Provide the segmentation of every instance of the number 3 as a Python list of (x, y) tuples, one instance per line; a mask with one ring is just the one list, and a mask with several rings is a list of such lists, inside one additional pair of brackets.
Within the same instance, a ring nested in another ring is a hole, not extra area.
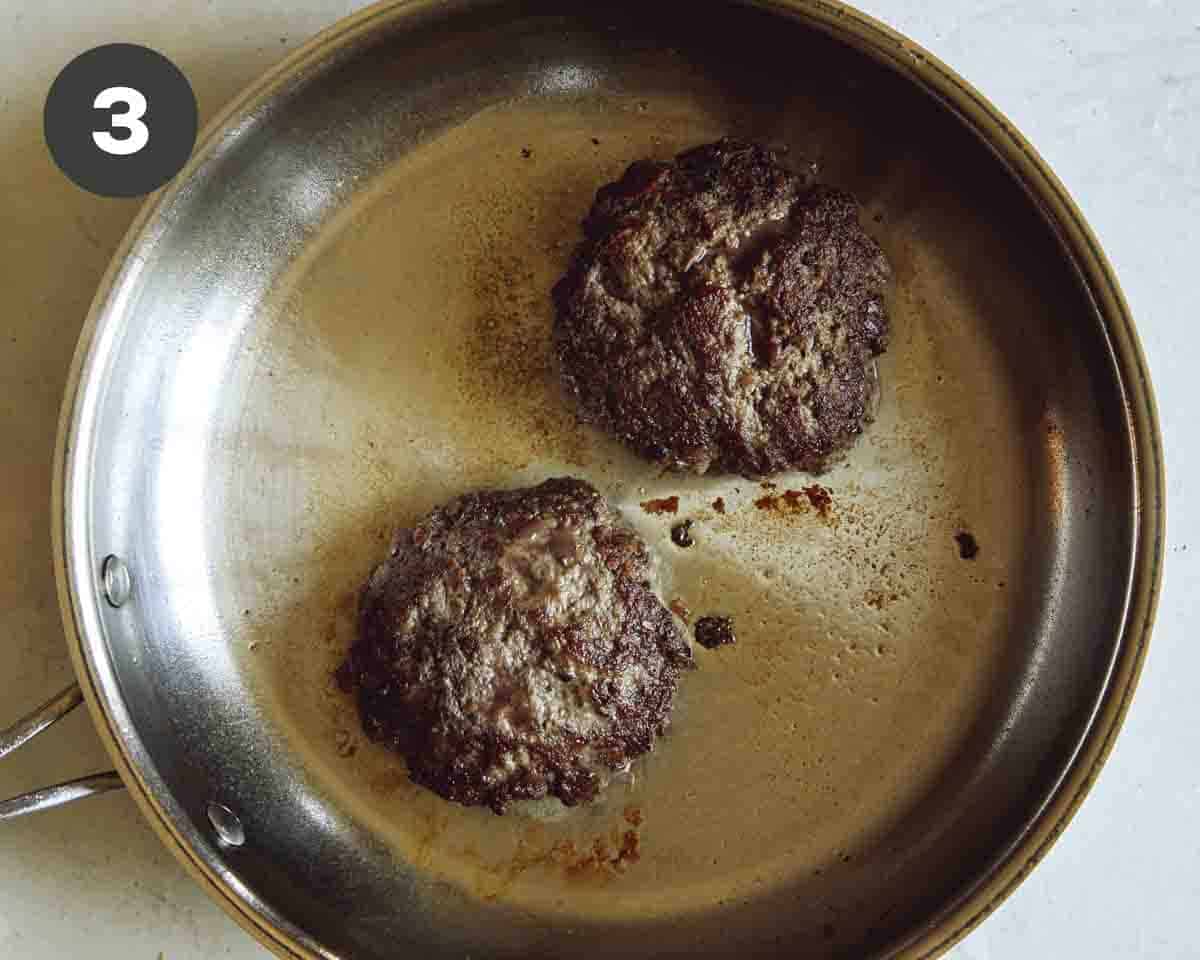
[(93, 106), (99, 109), (109, 109), (119, 102), (129, 108), (125, 113), (114, 113), (110, 119), (110, 127), (128, 130), (130, 135), (120, 140), (107, 131), (92, 131), (92, 138), (99, 148), (109, 154), (121, 156), (135, 154), (146, 146), (149, 140), (149, 130), (141, 120), (147, 109), (147, 100), (137, 89), (123, 86), (114, 86), (102, 90), (95, 98)]

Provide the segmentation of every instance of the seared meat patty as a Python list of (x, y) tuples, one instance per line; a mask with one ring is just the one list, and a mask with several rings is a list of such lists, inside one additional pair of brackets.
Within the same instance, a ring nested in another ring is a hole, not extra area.
[(569, 806), (591, 799), (636, 757), (650, 750), (667, 723), (680, 671), (692, 663), (691, 649), (670, 613), (651, 590), (648, 548), (592, 486), (564, 477), (527, 489), (469, 493), (431, 512), (413, 528), (398, 531), (386, 560), (373, 572), (360, 597), (359, 632), (341, 674), (355, 688), (365, 733), (404, 755), (412, 778), (448, 799), (501, 812), (513, 801), (553, 795)]
[(672, 467), (702, 473), (712, 470), (756, 477), (794, 468), (819, 473), (848, 448), (872, 416), (878, 390), (874, 358), (885, 349), (888, 324), (882, 295), (890, 272), (882, 250), (860, 227), (857, 202), (849, 194), (813, 184), (810, 174), (787, 170), (762, 146), (726, 139), (681, 153), (673, 163), (638, 161), (618, 181), (601, 188), (583, 225), (585, 236), (565, 277), (555, 286), (555, 341), (563, 379), (585, 417), (630, 444), (640, 455)]

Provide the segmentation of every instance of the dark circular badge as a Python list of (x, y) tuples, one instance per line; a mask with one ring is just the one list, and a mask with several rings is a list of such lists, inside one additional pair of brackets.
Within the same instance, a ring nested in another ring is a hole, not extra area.
[(44, 112), (44, 135), (53, 159), (63, 172), (80, 187), (103, 196), (130, 197), (146, 194), (163, 185), (183, 167), (191, 153), (197, 133), (197, 106), (193, 90), (183, 73), (164, 56), (148, 48), (128, 43), (114, 43), (91, 49), (72, 60), (57, 76), (47, 97)]

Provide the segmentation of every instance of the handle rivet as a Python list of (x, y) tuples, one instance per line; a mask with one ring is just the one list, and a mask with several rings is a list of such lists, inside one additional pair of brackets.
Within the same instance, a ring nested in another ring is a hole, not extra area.
[(127, 566), (117, 555), (108, 555), (103, 562), (101, 571), (102, 585), (106, 600), (113, 608), (120, 608), (129, 598), (132, 587), (131, 577)]
[(207, 816), (221, 843), (228, 846), (239, 847), (245, 843), (245, 832), (239, 817), (226, 806), (215, 802), (210, 802), (207, 807)]

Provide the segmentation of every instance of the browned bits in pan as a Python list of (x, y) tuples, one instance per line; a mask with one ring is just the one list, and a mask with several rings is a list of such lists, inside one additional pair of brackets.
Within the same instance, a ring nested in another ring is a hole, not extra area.
[(824, 520), (831, 521), (835, 519), (832, 511), (833, 503), (832, 492), (819, 484), (813, 484), (800, 490), (789, 489), (779, 493), (769, 492), (754, 500), (755, 507), (760, 510), (773, 512), (783, 516), (801, 514), (814, 511)]
[(679, 507), (679, 496), (673, 495), (665, 498), (652, 499), (642, 502), (641, 507), (646, 513), (653, 514), (676, 514)]
[(722, 646), (732, 644), (736, 642), (732, 619), (728, 617), (716, 616), (705, 616), (698, 621), (695, 628), (695, 636), (698, 643), (707, 649), (712, 649)]
[(813, 508), (823, 516), (828, 516), (833, 503), (831, 491), (819, 484), (815, 483), (802, 489)]
[(681, 522), (675, 525), (671, 528), (671, 539), (674, 544), (681, 548), (687, 548), (693, 546), (695, 541), (691, 534), (691, 528), (694, 522), (690, 519)]
[(671, 602), (670, 607), (671, 611), (685, 623), (691, 623), (691, 612), (683, 600), (677, 597)]
[(973, 534), (967, 531), (960, 531), (956, 533), (954, 538), (957, 543), (960, 557), (963, 559), (970, 560), (974, 559), (979, 553), (979, 547), (976, 539)]

